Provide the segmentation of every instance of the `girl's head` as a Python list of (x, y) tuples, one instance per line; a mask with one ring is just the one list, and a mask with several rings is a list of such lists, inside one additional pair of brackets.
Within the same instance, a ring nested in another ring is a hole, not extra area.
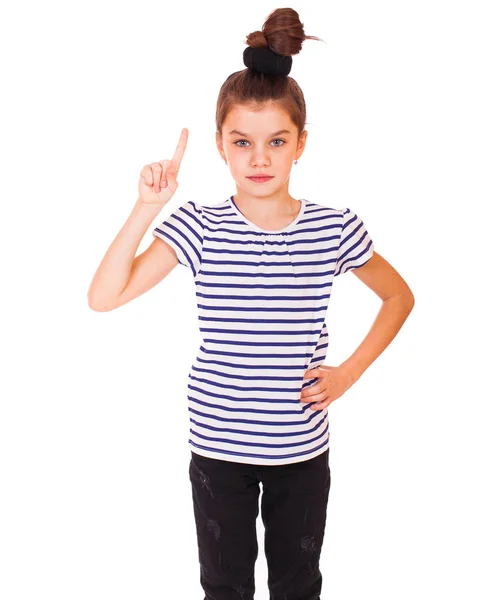
[[(304, 128), (306, 121), (306, 107), (303, 92), (294, 79), (285, 75), (269, 75), (250, 67), (230, 75), (220, 89), (216, 111), (216, 144), (222, 157), (230, 167), (231, 172), (238, 185), (251, 191), (272, 186), (278, 187), (287, 182), (293, 162), (301, 156), (306, 142), (307, 132)], [(314, 36), (306, 36), (297, 12), (289, 7), (273, 10), (266, 20), (261, 31), (255, 31), (247, 36), (246, 43), (253, 48), (269, 48), (281, 56), (291, 56), (299, 53), (304, 39), (320, 39)], [(246, 178), (257, 173), (263, 173), (274, 176), (270, 183), (257, 185)]]

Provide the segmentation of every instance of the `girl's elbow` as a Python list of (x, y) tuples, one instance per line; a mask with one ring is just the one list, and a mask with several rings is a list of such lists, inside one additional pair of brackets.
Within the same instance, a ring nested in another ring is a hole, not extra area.
[(415, 302), (415, 298), (414, 295), (409, 287), (407, 287), (407, 289), (403, 292), (402, 296), (403, 300), (402, 301), (404, 305), (408, 311), (410, 313), (414, 307)]

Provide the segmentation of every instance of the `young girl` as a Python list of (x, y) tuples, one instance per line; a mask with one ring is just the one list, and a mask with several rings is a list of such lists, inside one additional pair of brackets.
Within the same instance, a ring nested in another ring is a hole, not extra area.
[[(305, 198), (294, 199), (288, 191), (291, 168), (303, 154), (307, 136), (304, 94), (289, 74), (293, 55), (299, 53), (306, 37), (297, 12), (286, 7), (271, 12), (262, 29), (249, 35), (243, 57), (246, 69), (230, 75), (220, 89), (216, 115), (216, 145), (235, 182), (237, 193), (209, 207), (192, 200), (183, 204), (153, 230), (154, 242), (138, 257), (134, 254), (151, 223), (178, 188), (177, 177), (189, 133), (184, 128), (173, 159), (145, 165), (140, 175), (139, 196), (131, 215), (104, 257), (89, 290), (89, 305), (95, 310), (108, 311), (124, 304), (158, 284), (179, 262), (190, 269), (194, 277), (202, 343), (189, 375), (188, 394), (191, 457), (189, 470), (197, 532), (200, 579), (207, 600), (253, 599), (254, 593), (254, 567), (258, 552), (256, 525), (260, 487), (262, 482), (261, 514), (264, 526), (270, 600), (319, 600), (323, 581), (319, 567), (330, 484), (328, 406), (347, 391), (394, 338), (413, 307), (414, 297), (402, 277), (377, 252), (361, 218), (348, 208), (338, 210)], [(325, 318), (334, 277), (351, 270), (382, 299), (382, 306), (370, 331), (352, 355), (337, 367), (323, 365), (329, 339)]]

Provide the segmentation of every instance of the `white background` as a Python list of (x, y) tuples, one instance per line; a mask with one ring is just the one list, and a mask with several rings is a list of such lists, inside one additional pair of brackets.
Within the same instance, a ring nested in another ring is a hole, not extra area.
[[(285, 5), (267, 2), (96, 2), (14, 3), (1, 11), (1, 140), (2, 362), (0, 432), (0, 595), (3, 600), (109, 600), (202, 599), (189, 478), (187, 376), (200, 340), (191, 270), (179, 265), (157, 287), (120, 309), (102, 314), (88, 309), (87, 292), (93, 273), (136, 202), (139, 172), (145, 164), (172, 157), (182, 126), (191, 131), (176, 194), (153, 226), (190, 198), (206, 206), (220, 202), (237, 189), (214, 144), (215, 105), (221, 84), (231, 72), (241, 70), (245, 35), (260, 28), (271, 10)], [(287, 4), (298, 11), (306, 32), (326, 41), (306, 41), (290, 72), (304, 91), (308, 113), (308, 147), (291, 176), (290, 194), (337, 208), (349, 206), (363, 218), (378, 251), (401, 273), (415, 294), (416, 306), (395, 340), (345, 395), (329, 406), (332, 482), (321, 562), (324, 600), (492, 599), (493, 548), (491, 326), (489, 286), (493, 148), (492, 20), (487, 1), (323, 1)], [(356, 348), (375, 318), (381, 301), (350, 272), (336, 279), (328, 315), (331, 344), (325, 364), (337, 365)], [(257, 600), (268, 600), (262, 524), (258, 516), (259, 555), (256, 568)], [(138, 254), (153, 241), (149, 228)]]

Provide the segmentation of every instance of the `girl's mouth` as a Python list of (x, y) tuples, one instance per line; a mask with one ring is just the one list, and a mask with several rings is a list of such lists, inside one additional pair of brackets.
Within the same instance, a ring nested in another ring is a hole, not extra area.
[(263, 183), (269, 181), (274, 177), (272, 176), (251, 176), (253, 177), (248, 177), (251, 181), (259, 183)]

